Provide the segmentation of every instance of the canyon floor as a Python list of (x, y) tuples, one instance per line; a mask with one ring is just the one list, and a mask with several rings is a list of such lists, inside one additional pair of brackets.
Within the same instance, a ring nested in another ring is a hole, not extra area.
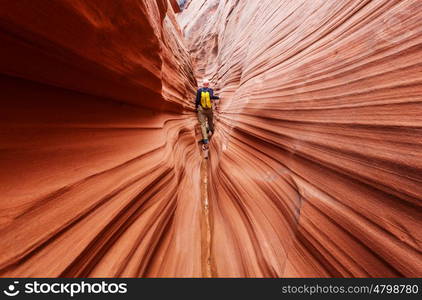
[[(0, 277), (422, 277), (422, 2), (417, 0), (268, 0), (256, 1), (222, 0), (186, 0), (181, 8), (176, 0), (54, 0), (46, 1), (0, 1), (0, 85), (2, 104), (0, 115)], [(209, 159), (204, 159), (198, 142), (201, 138), (194, 103), (196, 89), (205, 76), (221, 100), (215, 115), (215, 132), (210, 143)]]

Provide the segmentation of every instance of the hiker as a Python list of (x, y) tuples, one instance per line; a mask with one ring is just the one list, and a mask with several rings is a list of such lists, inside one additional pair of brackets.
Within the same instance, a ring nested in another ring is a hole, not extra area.
[[(204, 150), (208, 149), (208, 144), (209, 140), (208, 138), (212, 135), (214, 131), (213, 116), (213, 100), (220, 99), (218, 96), (214, 95), (213, 90), (209, 86), (209, 80), (205, 78), (202, 82), (203, 87), (198, 89), (197, 92), (195, 106), (198, 115), (198, 119), (200, 123), (201, 127), (202, 137), (203, 137), (202, 142)], [(209, 133), (207, 129), (206, 121), (208, 121)]]

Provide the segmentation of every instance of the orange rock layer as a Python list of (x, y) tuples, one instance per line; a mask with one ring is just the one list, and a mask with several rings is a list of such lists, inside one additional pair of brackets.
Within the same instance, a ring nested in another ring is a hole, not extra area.
[(178, 17), (194, 62), (197, 77), (210, 76), (222, 98), (210, 156), (209, 181), (209, 198), (213, 228), (212, 237), (212, 266), (214, 276), (289, 277), (403, 277), (422, 277), (422, 95), (422, 6), (419, 1), (379, 0), (256, 1), (201, 0), (189, 1), (188, 6)]
[(192, 96), (195, 83), (189, 56), (183, 43), (172, 7), (167, 0), (147, 1), (142, 0), (120, 1), (108, 0), (70, 1), (3, 1), (0, 17), (0, 83), (2, 98), (0, 125), (1, 138), (0, 209), (0, 276), (74, 277), (79, 276), (202, 276), (199, 221), (200, 177), (200, 155), (195, 141), (194, 128), (197, 122), (192, 110)]

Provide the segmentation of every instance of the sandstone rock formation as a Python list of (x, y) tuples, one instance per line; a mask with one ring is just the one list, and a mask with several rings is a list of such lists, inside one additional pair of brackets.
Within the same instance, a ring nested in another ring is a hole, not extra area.
[[(3, 98), (0, 114), (0, 277), (204, 277), (368, 277), (422, 276), (422, 209), (422, 96), (421, 33), (422, 6), (417, 0), (298, 1), (186, 0), (181, 11), (175, 0), (94, 0), (0, 1), (0, 84)], [(209, 162), (203, 161), (197, 144), (198, 132), (192, 101), (197, 82), (204, 76), (210, 76), (221, 99)]]
[(209, 175), (209, 197), (212, 232), (212, 266), (214, 276), (334, 276), (338, 277), (393, 276), (422, 276), (422, 206), (422, 78), (421, 74), (422, 8), (420, 1), (388, 1), (266, 0), (262, 1), (200, 0), (187, 2), (187, 7), (178, 17), (194, 62), (197, 77), (210, 76), (223, 98), (211, 152)]
[(197, 122), (192, 110), (192, 94), (196, 85), (189, 57), (183, 44), (172, 6), (167, 0), (96, 1), (2, 1), (0, 13), (0, 64), (2, 99), (1, 117), (0, 234), (0, 275), (6, 276), (201, 276), (199, 219), (198, 213), (200, 158), (193, 129)]

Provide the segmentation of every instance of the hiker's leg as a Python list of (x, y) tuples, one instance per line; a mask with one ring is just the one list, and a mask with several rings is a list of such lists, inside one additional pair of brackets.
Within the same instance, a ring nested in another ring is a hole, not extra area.
[(210, 131), (213, 132), (214, 132), (214, 127), (213, 116), (213, 112), (211, 108), (209, 113), (208, 111), (207, 117), (208, 121), (208, 126)]
[(201, 128), (201, 129), (203, 140), (208, 140), (208, 136), (207, 132), (206, 121), (207, 118), (202, 108), (203, 107), (198, 107), (198, 118)]

